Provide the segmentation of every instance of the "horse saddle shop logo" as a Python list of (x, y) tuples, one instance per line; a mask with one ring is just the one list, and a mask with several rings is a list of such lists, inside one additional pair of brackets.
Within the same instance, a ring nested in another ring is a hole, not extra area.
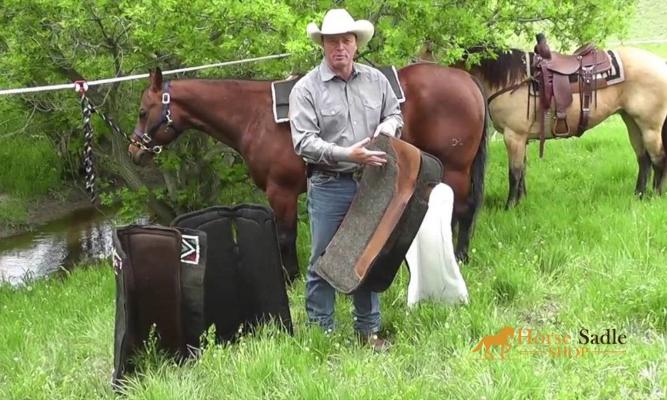
[(485, 336), (471, 351), (480, 353), (485, 360), (504, 359), (510, 352), (528, 354), (544, 354), (554, 358), (574, 358), (581, 357), (591, 354), (618, 354), (626, 352), (621, 346), (627, 344), (627, 336), (615, 328), (607, 329), (597, 333), (586, 328), (581, 328), (575, 336), (564, 334), (544, 331), (525, 327), (517, 329), (508, 326), (501, 329), (494, 335)]

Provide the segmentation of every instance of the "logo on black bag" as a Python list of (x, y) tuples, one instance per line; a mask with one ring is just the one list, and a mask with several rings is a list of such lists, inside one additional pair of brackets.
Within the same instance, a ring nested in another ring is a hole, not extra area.
[(193, 235), (182, 235), (181, 256), (181, 262), (191, 264), (199, 264), (200, 254), (199, 236)]

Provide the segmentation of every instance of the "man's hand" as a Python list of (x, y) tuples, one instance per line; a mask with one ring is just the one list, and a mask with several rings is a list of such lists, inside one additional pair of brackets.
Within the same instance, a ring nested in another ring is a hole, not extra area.
[(387, 163), (386, 153), (382, 151), (374, 151), (366, 149), (364, 146), (370, 142), (370, 138), (366, 138), (350, 146), (345, 149), (349, 160), (357, 163), (375, 166), (381, 166)]
[(392, 120), (388, 120), (381, 122), (377, 127), (373, 135), (373, 138), (377, 137), (380, 133), (383, 133), (390, 136), (395, 137), (396, 135), (396, 126), (394, 121)]

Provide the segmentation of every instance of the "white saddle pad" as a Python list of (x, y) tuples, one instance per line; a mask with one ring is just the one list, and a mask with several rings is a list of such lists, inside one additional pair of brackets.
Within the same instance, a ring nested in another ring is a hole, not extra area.
[(452, 189), (446, 184), (441, 183), (434, 187), (429, 198), (429, 207), (421, 226), (406, 255), (406, 260), (410, 270), (410, 277), (407, 300), (409, 306), (413, 306), (423, 300), (428, 300), (450, 304), (468, 304), (468, 291), (455, 257), (452, 239), (451, 224), (454, 196)]

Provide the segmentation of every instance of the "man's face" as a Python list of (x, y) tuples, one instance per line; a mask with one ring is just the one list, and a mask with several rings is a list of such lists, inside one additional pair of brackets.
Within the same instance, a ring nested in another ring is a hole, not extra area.
[(356, 37), (353, 33), (344, 33), (346, 34), (332, 35), (323, 35), (323, 46), (325, 57), (329, 65), (334, 69), (343, 69), (348, 66), (352, 65), (357, 48)]

